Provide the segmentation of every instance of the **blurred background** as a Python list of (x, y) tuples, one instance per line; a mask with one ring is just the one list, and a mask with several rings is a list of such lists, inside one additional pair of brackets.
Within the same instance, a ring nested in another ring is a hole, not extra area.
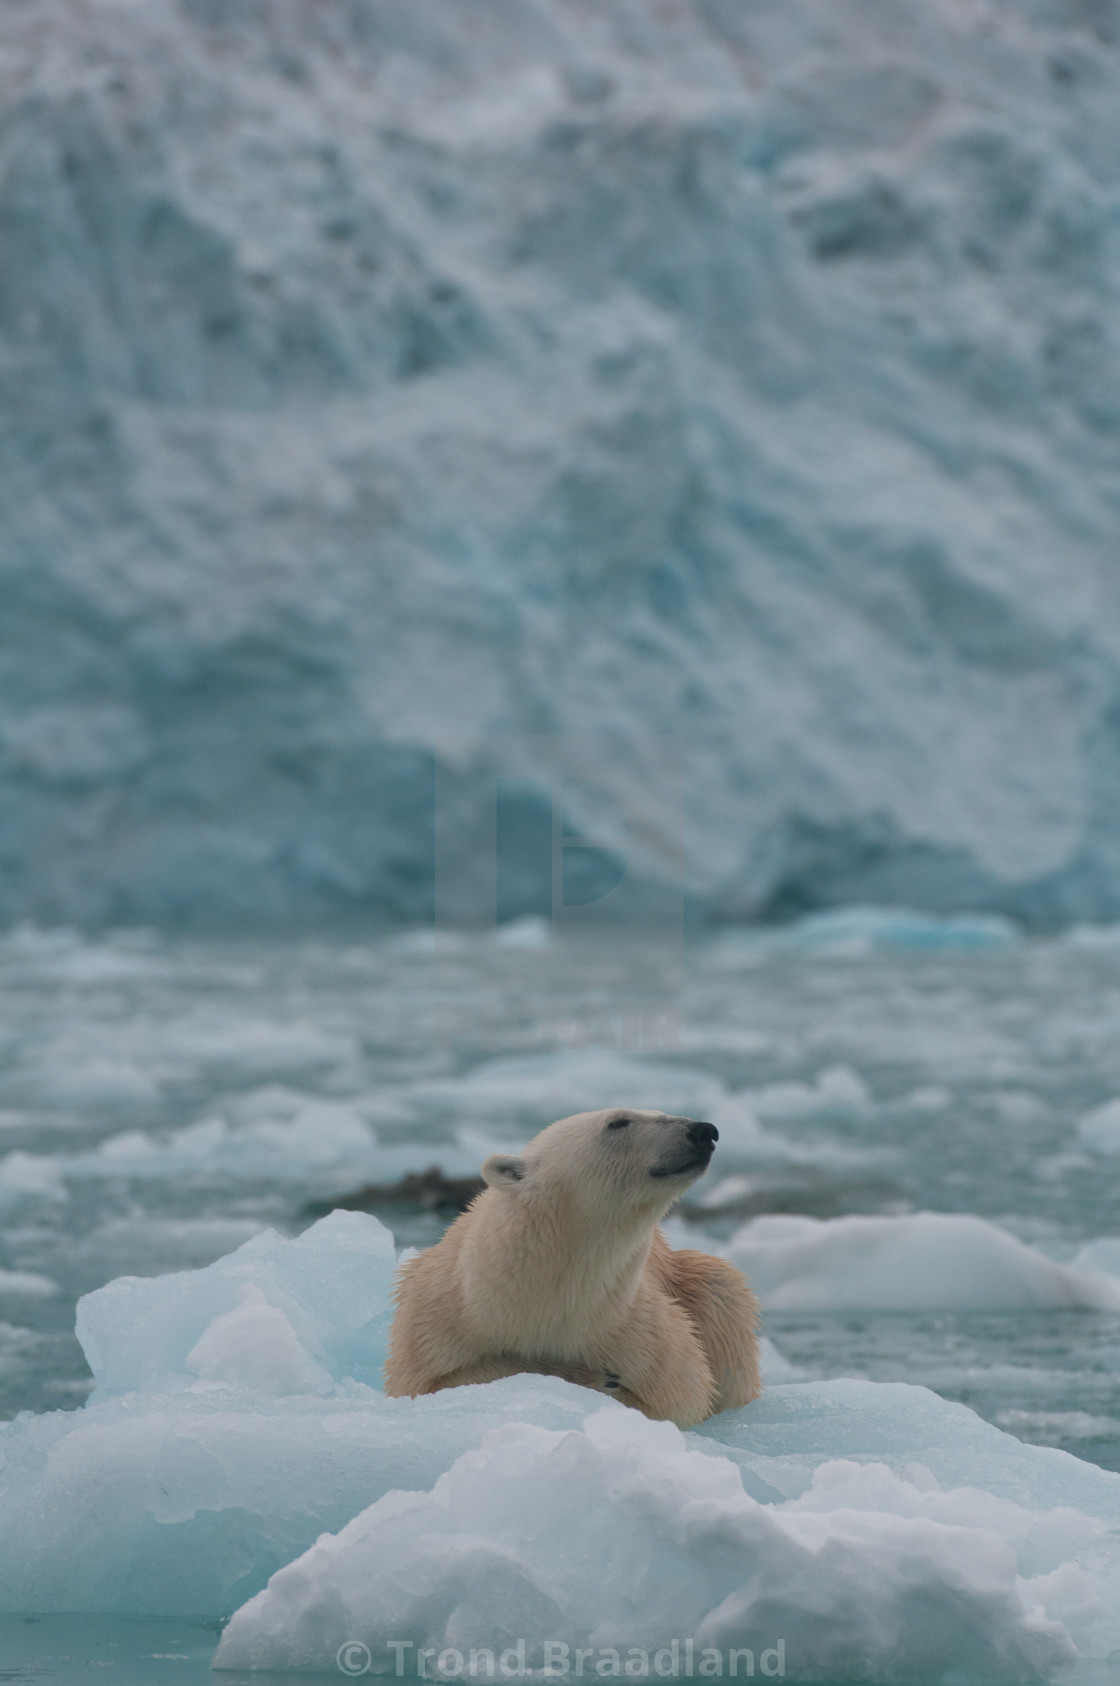
[(92, 1383), (72, 1331), (75, 1297), (116, 1274), (203, 1266), (271, 1223), (293, 1233), (339, 1199), (378, 1211), (404, 1243), (435, 1240), (486, 1153), (582, 1106), (649, 1104), (713, 1119), (723, 1137), (712, 1173), (674, 1223), (674, 1240), (728, 1249), (760, 1283), (776, 1350), (769, 1373), (921, 1380), (1015, 1432), (1120, 1468), (1120, 1241), (1115, 1240), (1120, 1068), (1120, 3), (1080, 0), (12, 0), (0, 20), (0, 1053), (0, 1411), (76, 1405)]

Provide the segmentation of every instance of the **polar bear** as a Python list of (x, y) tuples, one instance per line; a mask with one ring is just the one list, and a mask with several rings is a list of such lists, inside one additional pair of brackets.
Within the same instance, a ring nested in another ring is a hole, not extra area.
[(552, 1374), (601, 1390), (649, 1415), (687, 1427), (758, 1396), (757, 1303), (740, 1272), (704, 1252), (672, 1250), (656, 1226), (677, 1198), (708, 1166), (719, 1133), (711, 1124), (653, 1111), (615, 1108), (574, 1115), (551, 1124), (519, 1155), (494, 1154), (481, 1167), (486, 1187), (437, 1244), (401, 1267), (385, 1382), (389, 1395), (412, 1396), (524, 1372)]

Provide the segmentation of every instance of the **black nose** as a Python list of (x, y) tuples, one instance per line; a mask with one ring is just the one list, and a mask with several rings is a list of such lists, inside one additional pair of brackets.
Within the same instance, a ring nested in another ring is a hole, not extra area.
[(718, 1131), (711, 1123), (702, 1121), (693, 1121), (688, 1124), (687, 1134), (690, 1141), (698, 1148), (703, 1148), (710, 1152), (718, 1139)]

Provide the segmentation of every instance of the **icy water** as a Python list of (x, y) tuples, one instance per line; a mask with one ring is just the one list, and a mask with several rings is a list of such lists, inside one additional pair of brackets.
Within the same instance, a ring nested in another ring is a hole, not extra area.
[[(1120, 1093), (1120, 951), (1103, 938), (907, 950), (894, 940), (827, 943), (727, 939), (668, 954), (631, 943), (503, 947), (491, 938), (202, 942), (131, 933), (91, 942), (62, 933), (15, 932), (0, 943), (0, 1414), (78, 1407), (90, 1385), (72, 1329), (75, 1298), (120, 1273), (150, 1274), (208, 1263), (268, 1224), (294, 1234), (310, 1221), (307, 1205), (435, 1162), (460, 1175), (476, 1167), (489, 1142), (520, 1140), (561, 1112), (622, 1100), (692, 1111), (725, 1092), (758, 1117), (765, 1147), (724, 1138), (707, 1182), (742, 1172), (746, 1204), (705, 1226), (719, 1240), (754, 1211), (966, 1211), (985, 1215), (1061, 1261), (1092, 1239), (1120, 1233), (1116, 1200), (1120, 1155), (1085, 1152), (1075, 1131), (1085, 1113)], [(1120, 1315), (1076, 1310), (1026, 1313), (818, 1313), (767, 1317), (767, 1331), (782, 1353), (811, 1376), (920, 1381), (1018, 1435), (1120, 1469)], [(387, 1214), (402, 1243), (435, 1240), (446, 1218), (403, 1208)]]

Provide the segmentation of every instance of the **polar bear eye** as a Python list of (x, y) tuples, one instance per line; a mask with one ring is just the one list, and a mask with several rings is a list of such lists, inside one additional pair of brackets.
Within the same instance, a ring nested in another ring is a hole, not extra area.
[(610, 1120), (608, 1124), (607, 1128), (611, 1130), (627, 1127), (631, 1121), (628, 1116), (624, 1115), (623, 1116)]

